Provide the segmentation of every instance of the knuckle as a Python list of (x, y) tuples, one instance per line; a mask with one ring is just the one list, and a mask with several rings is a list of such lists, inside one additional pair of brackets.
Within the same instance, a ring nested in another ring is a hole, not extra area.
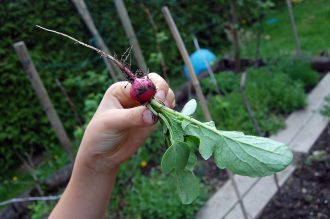
[(113, 93), (113, 92), (116, 88), (117, 87), (118, 87), (117, 83), (119, 82), (115, 83), (108, 87), (107, 91), (106, 89), (106, 94), (108, 95), (112, 93)]

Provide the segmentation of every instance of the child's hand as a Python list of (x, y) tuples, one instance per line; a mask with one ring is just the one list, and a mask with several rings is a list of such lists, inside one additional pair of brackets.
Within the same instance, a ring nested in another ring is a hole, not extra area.
[[(136, 150), (142, 145), (151, 132), (155, 127), (156, 119), (146, 106), (139, 106), (139, 104), (132, 100), (129, 94), (130, 86), (129, 82), (118, 82), (109, 87), (92, 119), (86, 129), (77, 157), (77, 161), (78, 165), (83, 165), (97, 172), (103, 173), (107, 173), (118, 169), (119, 165), (133, 155)], [(147, 76), (156, 84), (157, 92), (155, 98), (161, 101), (167, 106), (173, 108), (175, 103), (173, 91), (168, 86), (165, 80), (155, 73), (152, 73)]]

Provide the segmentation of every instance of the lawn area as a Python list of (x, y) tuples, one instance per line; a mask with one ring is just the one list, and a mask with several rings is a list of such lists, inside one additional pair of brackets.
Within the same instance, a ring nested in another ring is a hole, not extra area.
[[(299, 38), (301, 42), (301, 47), (304, 53), (308, 55), (315, 56), (319, 55), (322, 51), (330, 51), (330, 42), (329, 38), (330, 34), (330, 0), (306, 0), (302, 2), (293, 4), (293, 9), (297, 27)], [(290, 21), (286, 4), (283, 4), (280, 8), (270, 11), (263, 21), (263, 31), (261, 40), (260, 55), (264, 58), (275, 58), (281, 56), (295, 55), (295, 44), (291, 28)], [(243, 57), (255, 57), (255, 39), (253, 36), (248, 43), (242, 43), (242, 53)], [(269, 22), (276, 19), (275, 23)]]

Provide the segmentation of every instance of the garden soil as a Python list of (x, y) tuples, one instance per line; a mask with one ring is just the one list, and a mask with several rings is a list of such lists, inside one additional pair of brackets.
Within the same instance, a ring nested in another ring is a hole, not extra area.
[(301, 160), (293, 174), (282, 187), (280, 192), (277, 193), (266, 207), (259, 218), (262, 219), (330, 219), (330, 123), (318, 139), (312, 148), (309, 154)]

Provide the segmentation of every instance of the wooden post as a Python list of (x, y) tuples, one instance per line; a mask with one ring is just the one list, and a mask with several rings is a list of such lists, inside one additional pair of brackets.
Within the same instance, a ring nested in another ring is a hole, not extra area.
[[(99, 33), (95, 26), (95, 25), (88, 10), (84, 1), (85, 0), (71, 0), (74, 4), (80, 15), (84, 21), (89, 30), (95, 39), (99, 48), (100, 49), (105, 52), (105, 53), (110, 54), (109, 50)], [(103, 56), (102, 57), (103, 61), (104, 61), (112, 79), (117, 82), (117, 75), (121, 75), (120, 71), (110, 60)]]
[(230, 3), (230, 8), (231, 18), (230, 27), (233, 39), (234, 50), (235, 64), (235, 71), (238, 72), (240, 71), (241, 66), (240, 53), (239, 36), (237, 28), (238, 23), (237, 18), (236, 5), (235, 1), (237, 0), (231, 0)]
[(118, 13), (122, 23), (127, 36), (130, 42), (130, 44), (134, 47), (132, 47), (134, 55), (138, 63), (139, 67), (143, 72), (147, 72), (149, 70), (148, 69), (143, 56), (137, 39), (133, 28), (131, 23), (126, 9), (124, 4), (122, 0), (114, 0)]
[[(180, 35), (172, 17), (168, 8), (163, 6), (162, 11), (169, 26), (171, 30), (172, 34), (176, 41), (177, 45), (179, 48), (181, 55), (184, 59), (186, 65), (187, 65), (190, 76), (191, 79), (197, 95), (202, 107), (203, 112), (205, 117), (207, 121), (211, 121), (212, 119), (207, 106), (205, 98), (201, 90), (201, 88), (193, 67), (190, 61), (188, 53), (185, 47), (182, 39)], [(232, 173), (228, 171), (227, 172), (229, 176), (229, 177), (232, 182), (236, 196), (238, 197), (240, 206), (245, 219), (248, 219), (247, 213), (243, 202), (239, 192), (237, 184)]]
[(164, 7), (163, 6), (162, 11), (169, 26), (180, 52), (188, 69), (191, 80), (202, 108), (203, 113), (206, 120), (207, 121), (211, 121), (212, 119), (207, 106), (207, 103), (201, 89), (200, 84), (196, 76), (195, 71), (190, 61), (189, 56), (189, 55), (181, 37), (176, 25), (172, 17), (168, 8), (169, 7)]
[(53, 106), (45, 88), (33, 63), (25, 44), (23, 41), (21, 41), (14, 44), (14, 47), (17, 54), (24, 69), (27, 74), (30, 81), (36, 93), (40, 103), (48, 118), (50, 123), (56, 134), (56, 135), (64, 149), (65, 149), (71, 161), (73, 161), (74, 156), (73, 153), (72, 145), (64, 128), (60, 119), (59, 118), (57, 113)]
[(287, 5), (290, 19), (291, 25), (291, 27), (293, 34), (296, 46), (296, 53), (299, 58), (301, 55), (301, 46), (297, 31), (295, 21), (293, 12), (292, 7), (291, 0), (287, 0)]
[(247, 73), (245, 70), (241, 75), (240, 85), (240, 89), (243, 102), (243, 104), (253, 125), (258, 136), (264, 136), (264, 134), (262, 132), (258, 122), (252, 110), (249, 102), (246, 95), (246, 87)]

